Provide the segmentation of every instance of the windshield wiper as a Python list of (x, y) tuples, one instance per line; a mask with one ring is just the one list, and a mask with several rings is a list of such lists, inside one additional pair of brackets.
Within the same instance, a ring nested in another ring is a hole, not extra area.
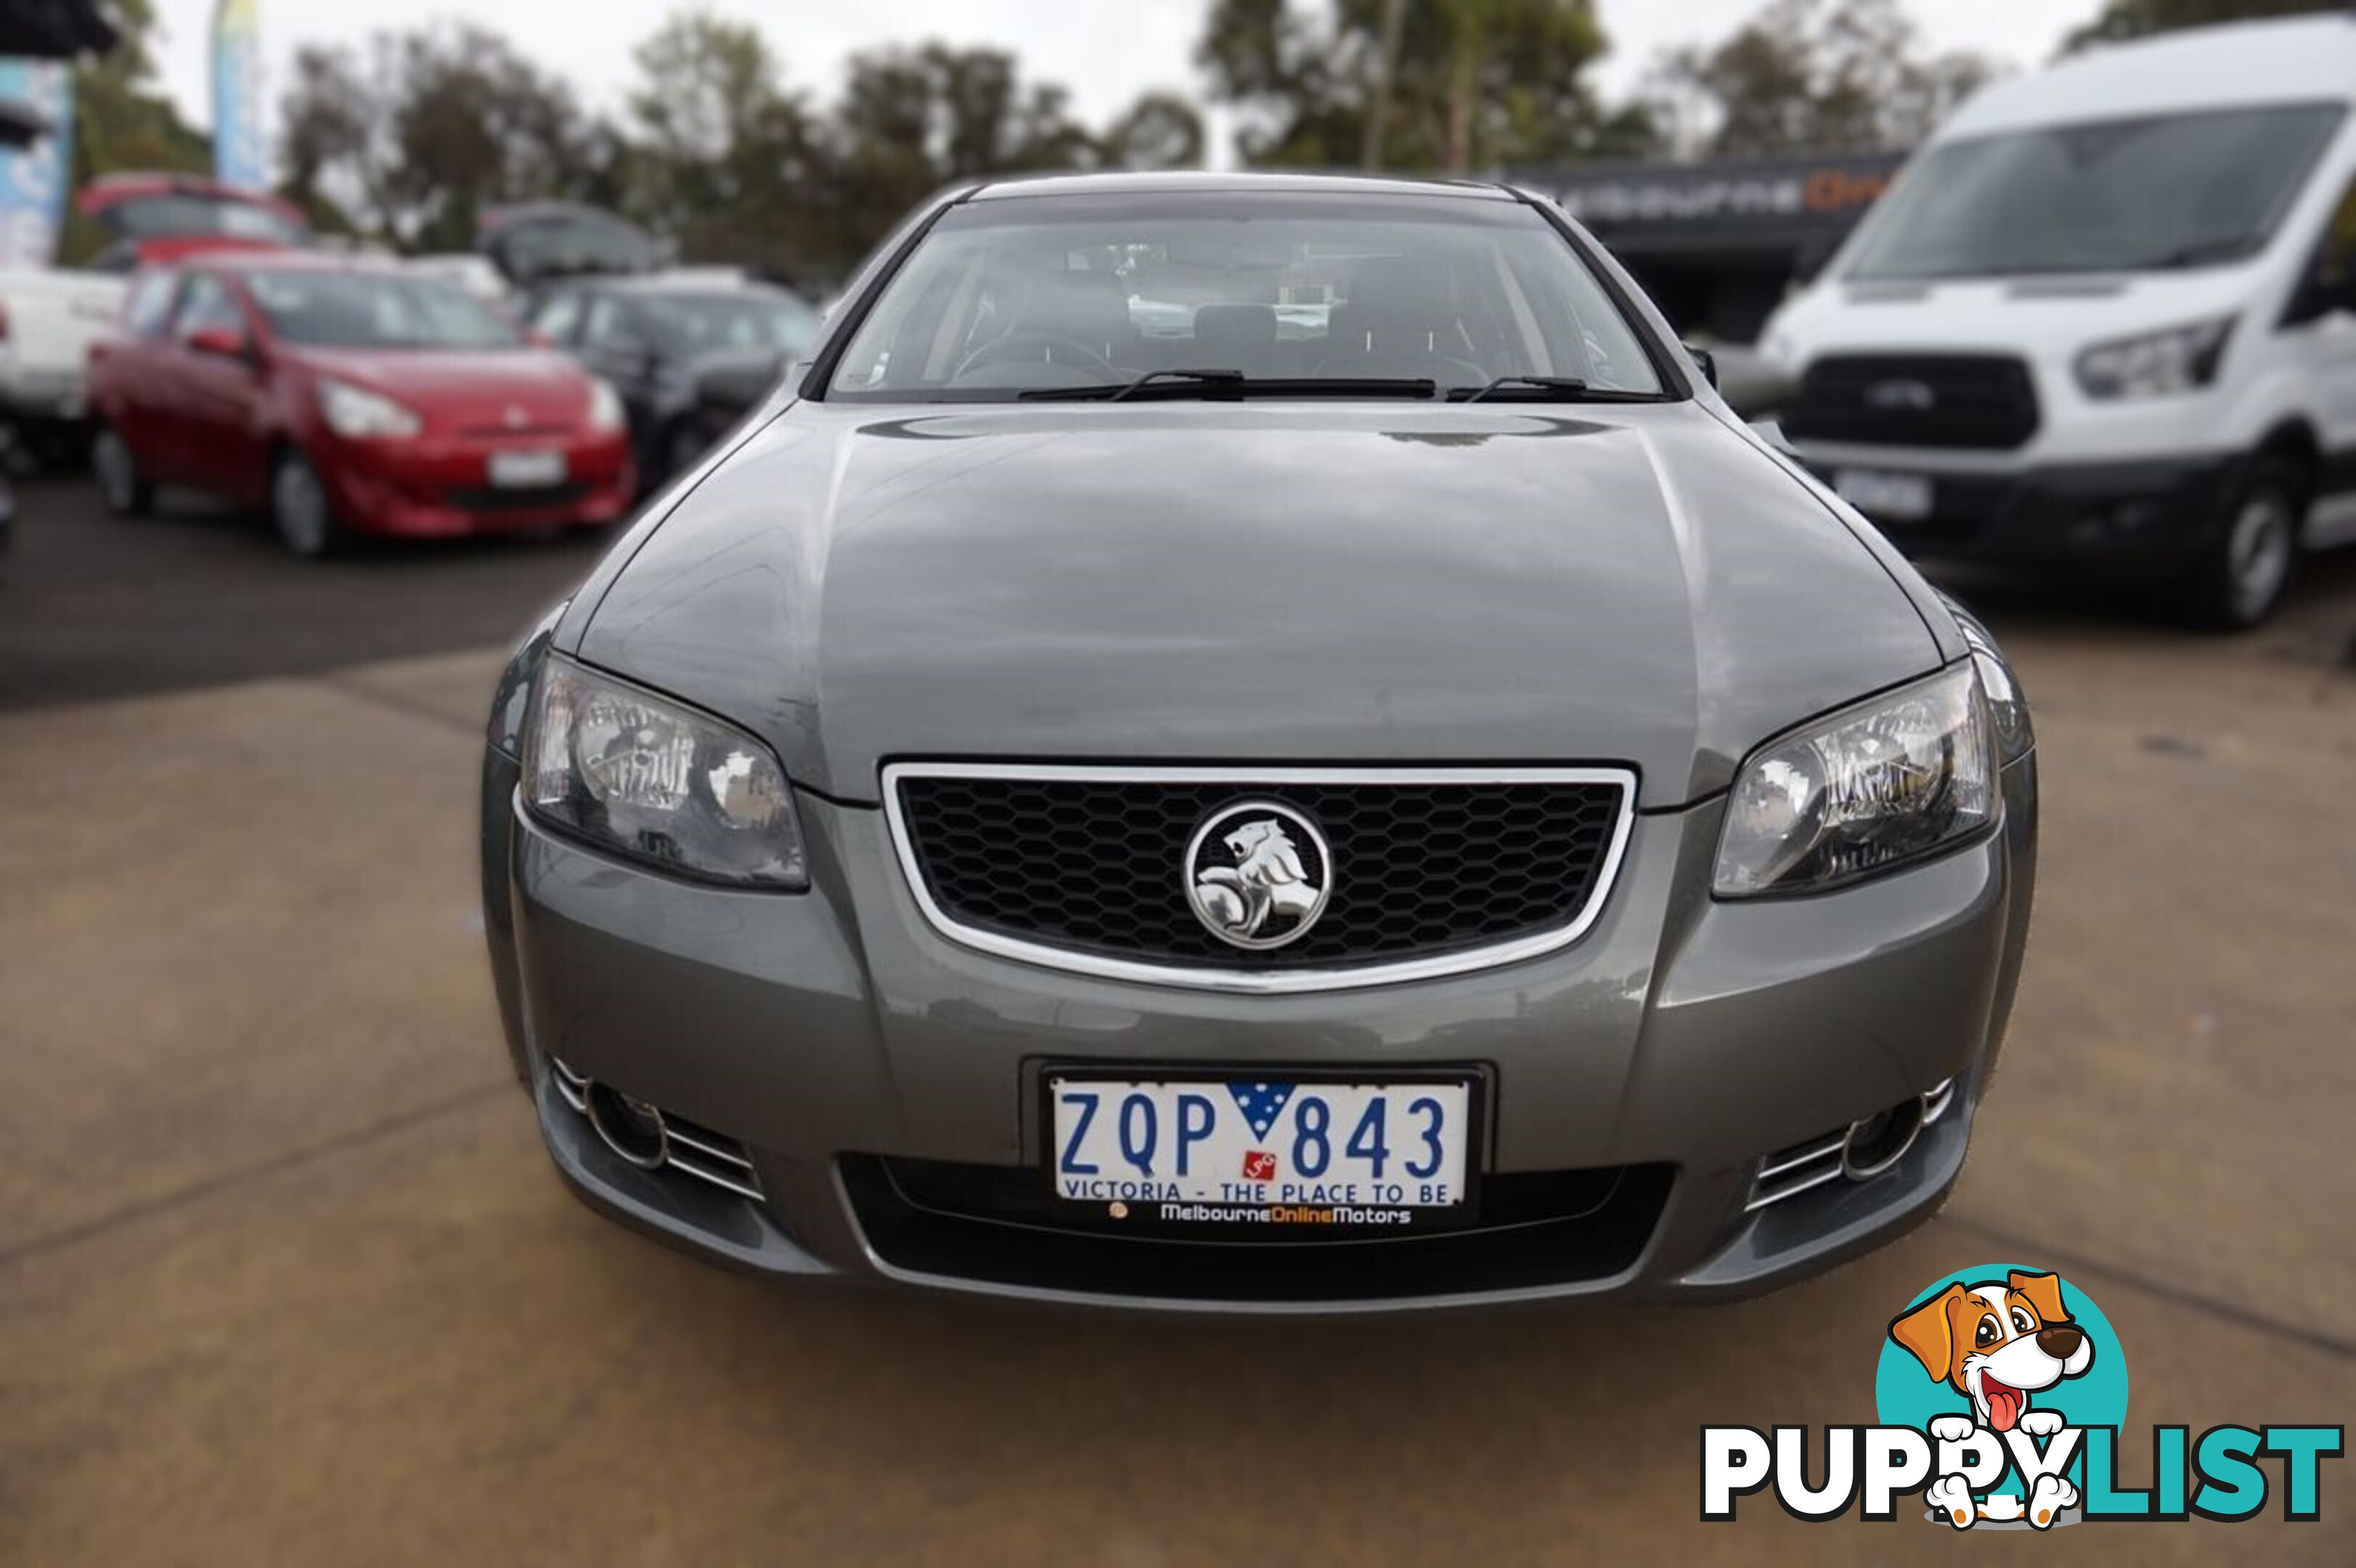
[(1204, 389), (1237, 388), (1247, 379), (1241, 370), (1231, 368), (1169, 368), (1151, 370), (1126, 383), (1024, 389), (1016, 393), (1018, 400), (1119, 400), (1157, 384)]
[(1148, 372), (1127, 383), (1031, 389), (1014, 394), (1020, 400), (1119, 400), (1134, 395), (1226, 399), (1254, 397), (1394, 397), (1429, 399), (1438, 392), (1437, 383), (1429, 379), (1342, 378), (1253, 378), (1234, 369), (1161, 369)]
[(1594, 387), (1579, 378), (1506, 374), (1479, 388), (1462, 387), (1451, 388), (1448, 393), (1449, 401), (1468, 402), (1482, 400), (1501, 393), (1513, 400), (1587, 402), (1645, 402), (1658, 400), (1658, 394)]

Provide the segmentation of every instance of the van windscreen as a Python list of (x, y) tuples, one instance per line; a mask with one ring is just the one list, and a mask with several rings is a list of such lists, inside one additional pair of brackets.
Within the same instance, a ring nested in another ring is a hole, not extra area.
[(2263, 249), (2344, 112), (2339, 104), (2297, 104), (2051, 125), (1952, 142), (1935, 147), (1909, 169), (1869, 222), (1843, 276), (1858, 280), (1946, 278), (2062, 272), (2152, 271), (2229, 262)]

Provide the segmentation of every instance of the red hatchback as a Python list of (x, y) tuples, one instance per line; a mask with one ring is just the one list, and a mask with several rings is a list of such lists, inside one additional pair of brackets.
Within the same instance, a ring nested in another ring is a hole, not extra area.
[(258, 251), (207, 256), (134, 279), (120, 334), (91, 347), (88, 389), (98, 428), (92, 459), (105, 502), (119, 514), (144, 511), (156, 485), (182, 485), (269, 509), (288, 549), (305, 558), (324, 554), (352, 533), (440, 538), (515, 528), (608, 524), (628, 510), (636, 485), (625, 413), (614, 390), (455, 286), (379, 262)]

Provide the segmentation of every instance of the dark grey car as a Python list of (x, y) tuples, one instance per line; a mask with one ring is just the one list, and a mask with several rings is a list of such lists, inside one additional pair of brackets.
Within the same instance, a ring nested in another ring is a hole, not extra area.
[(669, 272), (639, 277), (573, 279), (546, 287), (531, 315), (533, 328), (615, 388), (629, 420), (639, 473), (649, 489), (697, 463), (717, 433), (708, 408), (714, 396), (738, 395), (748, 375), (764, 378), (762, 389), (808, 348), (819, 325), (819, 314), (798, 295), (776, 285), (710, 272)]
[(1159, 1307), (1336, 1311), (1608, 1293), (1692, 1299), (1753, 1291), (1877, 1245), (1926, 1214), (1954, 1179), (2013, 997), (2034, 876), (2035, 764), (2025, 708), (1995, 647), (1855, 516), (1746, 431), (1619, 270), (1556, 210), (1503, 188), (1303, 176), (1127, 175), (996, 185), (950, 195), (915, 219), (846, 293), (806, 369), (665, 495), (513, 660), (496, 700), (485, 777), (486, 918), (511, 1047), (558, 1169), (593, 1206), (707, 1255), (783, 1276), (878, 1276), (943, 1288)]

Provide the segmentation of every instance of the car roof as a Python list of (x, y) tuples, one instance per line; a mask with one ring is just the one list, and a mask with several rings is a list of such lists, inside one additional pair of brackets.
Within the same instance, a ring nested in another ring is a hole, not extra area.
[(636, 230), (640, 227), (612, 209), (584, 203), (551, 199), (536, 199), (487, 206), (478, 213), (477, 225), (486, 234), (535, 223), (588, 219)]
[(712, 297), (748, 293), (793, 296), (793, 291), (765, 280), (746, 277), (731, 278), (707, 273), (679, 275), (626, 273), (619, 274), (582, 274), (550, 281), (549, 292), (563, 290), (608, 293), (632, 296)]
[(299, 250), (281, 247), (243, 249), (198, 252), (177, 261), (180, 270), (206, 270), (237, 273), (305, 272), (356, 273), (390, 276), (414, 276), (402, 258)]
[(1155, 171), (1035, 176), (983, 184), (969, 192), (969, 200), (1103, 194), (1236, 193), (1345, 194), (1467, 198), (1514, 201), (1520, 199), (1510, 190), (1491, 182), (1451, 179), (1418, 179), (1393, 176), (1270, 171)]
[(2356, 17), (2334, 15), (2232, 24), (2189, 29), (2142, 40), (2091, 48), (2042, 71), (1997, 82), (1972, 97), (1937, 133), (1940, 142), (2041, 126), (2300, 102), (2348, 102), (2356, 93)]
[(76, 197), (77, 210), (92, 217), (117, 204), (165, 196), (179, 196), (267, 210), (300, 227), (308, 229), (307, 217), (294, 205), (266, 191), (249, 190), (195, 175), (151, 171), (123, 171), (94, 176), (83, 185)]

